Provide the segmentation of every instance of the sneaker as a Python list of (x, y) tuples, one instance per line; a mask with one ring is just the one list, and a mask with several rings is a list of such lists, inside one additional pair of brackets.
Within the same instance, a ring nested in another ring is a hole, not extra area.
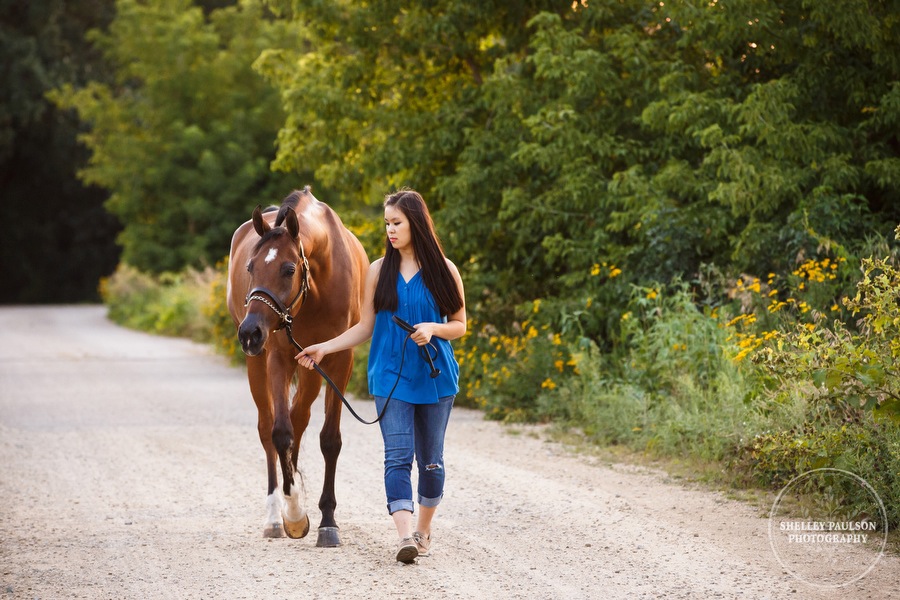
[(396, 557), (396, 561), (408, 564), (413, 563), (419, 554), (418, 548), (416, 542), (413, 537), (407, 537), (400, 540)]
[(412, 535), (418, 551), (418, 556), (429, 556), (431, 541), (431, 536), (417, 531)]

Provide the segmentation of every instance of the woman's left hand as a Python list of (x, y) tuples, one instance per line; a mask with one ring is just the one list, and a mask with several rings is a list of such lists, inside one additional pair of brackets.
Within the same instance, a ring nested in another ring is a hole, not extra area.
[(424, 322), (414, 326), (416, 330), (414, 333), (410, 334), (410, 338), (419, 346), (423, 346), (428, 344), (433, 336), (436, 323)]

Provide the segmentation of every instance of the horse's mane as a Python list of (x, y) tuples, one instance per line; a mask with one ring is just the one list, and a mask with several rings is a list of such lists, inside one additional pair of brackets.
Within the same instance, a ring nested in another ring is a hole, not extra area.
[(287, 214), (287, 211), (296, 209), (302, 196), (311, 194), (309, 184), (301, 190), (295, 190), (281, 201), (282, 203), (275, 221), (275, 227), (281, 226)]
[(287, 211), (296, 209), (302, 196), (307, 195), (311, 195), (310, 186), (308, 185), (301, 190), (295, 190), (283, 199), (280, 207), (269, 206), (264, 212), (270, 212), (277, 208), (278, 212), (273, 228), (264, 234), (256, 244), (256, 251), (269, 240), (277, 236), (281, 235), (286, 231), (281, 227), (286, 217)]

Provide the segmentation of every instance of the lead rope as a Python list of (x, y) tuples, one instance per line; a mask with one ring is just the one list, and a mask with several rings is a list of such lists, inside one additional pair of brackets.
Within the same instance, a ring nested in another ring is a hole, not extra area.
[[(342, 402), (354, 417), (361, 423), (365, 425), (370, 425), (378, 422), (382, 419), (390, 401), (391, 397), (399, 383), (405, 356), (406, 343), (409, 339), (412, 333), (408, 333), (404, 339), (401, 350), (399, 367), (397, 378), (387, 397), (384, 405), (375, 419), (371, 421), (367, 421), (358, 415), (338, 387), (317, 363), (313, 362), (313, 367), (325, 380), (340, 398)], [(292, 318), (288, 314), (284, 326), (288, 339), (299, 352), (303, 352), (304, 348), (295, 340), (292, 334)]]

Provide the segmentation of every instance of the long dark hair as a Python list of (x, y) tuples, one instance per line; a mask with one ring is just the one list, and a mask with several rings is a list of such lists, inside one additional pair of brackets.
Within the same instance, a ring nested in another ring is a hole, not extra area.
[[(429, 211), (421, 195), (414, 190), (403, 189), (385, 197), (384, 207), (392, 206), (400, 210), (406, 217), (409, 222), (412, 246), (417, 260), (420, 264), (423, 281), (433, 296), (442, 315), (449, 316), (463, 307), (464, 303), (457, 284), (448, 266)], [(374, 297), (374, 308), (376, 312), (383, 310), (396, 311), (398, 300), (396, 288), (401, 259), (400, 252), (391, 245), (390, 241), (386, 238), (384, 255)]]

